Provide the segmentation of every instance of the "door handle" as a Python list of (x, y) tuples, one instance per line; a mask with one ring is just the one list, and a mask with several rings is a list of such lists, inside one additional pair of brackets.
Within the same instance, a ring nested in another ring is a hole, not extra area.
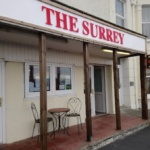
[(0, 97), (0, 108), (2, 105), (2, 97)]
[(92, 94), (94, 94), (94, 90), (92, 88), (91, 93)]

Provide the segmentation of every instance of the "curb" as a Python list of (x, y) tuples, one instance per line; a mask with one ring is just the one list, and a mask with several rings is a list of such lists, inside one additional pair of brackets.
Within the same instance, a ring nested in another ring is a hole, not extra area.
[(87, 145), (79, 150), (96, 150), (111, 143), (116, 141), (117, 140), (125, 138), (125, 137), (137, 132), (138, 131), (147, 127), (150, 126), (150, 122), (148, 120), (146, 123), (138, 125), (139, 126), (134, 127), (124, 131), (120, 131), (120, 132), (113, 135), (107, 138), (96, 141), (93, 142), (88, 145)]

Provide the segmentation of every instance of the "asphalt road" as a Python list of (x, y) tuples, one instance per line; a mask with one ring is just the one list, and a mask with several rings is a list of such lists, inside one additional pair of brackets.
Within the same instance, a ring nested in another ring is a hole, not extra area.
[(131, 135), (116, 141), (97, 150), (150, 150), (150, 127), (147, 127)]

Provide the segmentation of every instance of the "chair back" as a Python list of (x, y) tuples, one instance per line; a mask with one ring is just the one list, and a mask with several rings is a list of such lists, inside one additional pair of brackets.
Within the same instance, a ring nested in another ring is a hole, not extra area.
[(67, 107), (70, 108), (69, 114), (80, 114), (81, 109), (82, 105), (82, 104), (79, 98), (75, 97), (71, 98), (68, 100)]
[(39, 120), (39, 118), (37, 110), (35, 105), (32, 101), (31, 105), (31, 109), (33, 114), (33, 116), (35, 120), (35, 121)]

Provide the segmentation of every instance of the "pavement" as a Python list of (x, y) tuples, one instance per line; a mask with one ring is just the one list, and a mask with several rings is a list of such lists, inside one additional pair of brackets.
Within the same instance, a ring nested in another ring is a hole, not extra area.
[(150, 150), (150, 126), (147, 127), (129, 136), (123, 137), (120, 139), (108, 145), (98, 149), (99, 150)]

